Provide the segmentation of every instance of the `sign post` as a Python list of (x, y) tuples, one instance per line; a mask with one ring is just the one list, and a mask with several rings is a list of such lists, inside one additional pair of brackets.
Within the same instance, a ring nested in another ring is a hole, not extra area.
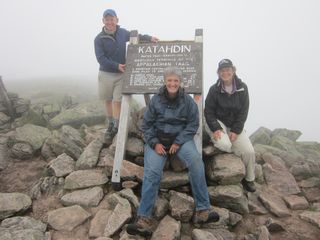
[(195, 37), (195, 41), (179, 41), (138, 44), (138, 31), (132, 31), (130, 37), (130, 43), (128, 47), (126, 65), (126, 71), (124, 75), (122, 94), (123, 93), (118, 134), (117, 133), (116, 146), (112, 177), (113, 188), (116, 190), (121, 190), (121, 166), (125, 153), (125, 148), (128, 131), (128, 121), (130, 112), (130, 108), (129, 104), (132, 99), (132, 94), (143, 94), (147, 105), (150, 100), (149, 94), (157, 93), (159, 88), (164, 84), (163, 70), (167, 67), (173, 66), (179, 68), (182, 72), (183, 79), (181, 84), (187, 93), (194, 94), (194, 99), (197, 104), (199, 111), (199, 117), (200, 123), (198, 131), (194, 139), (199, 153), (202, 154), (202, 98), (203, 86), (202, 81), (203, 77), (202, 75), (203, 71), (202, 67), (203, 53), (202, 29), (196, 29)]

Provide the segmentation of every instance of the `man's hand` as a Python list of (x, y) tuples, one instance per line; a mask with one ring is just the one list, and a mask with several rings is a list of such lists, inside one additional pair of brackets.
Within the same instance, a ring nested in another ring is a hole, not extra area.
[(157, 143), (154, 148), (155, 152), (160, 155), (166, 155), (165, 147), (161, 144), (159, 143)]
[(151, 37), (151, 42), (154, 43), (158, 42), (160, 40), (156, 37)]
[(125, 70), (125, 64), (119, 64), (118, 66), (118, 70), (123, 73)]
[(229, 134), (229, 138), (231, 142), (233, 142), (237, 140), (238, 134), (234, 133), (235, 132), (230, 132)]
[(217, 140), (221, 139), (221, 135), (224, 133), (223, 130), (219, 130), (221, 129), (217, 130), (214, 132), (213, 133), (213, 137), (215, 141), (219, 141)]
[(175, 144), (172, 144), (169, 150), (169, 154), (175, 154), (178, 150), (180, 147), (179, 145), (174, 143)]

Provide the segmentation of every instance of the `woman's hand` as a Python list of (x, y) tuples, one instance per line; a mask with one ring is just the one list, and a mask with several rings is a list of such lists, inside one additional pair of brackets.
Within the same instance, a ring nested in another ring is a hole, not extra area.
[(157, 154), (162, 155), (166, 155), (165, 147), (160, 143), (159, 143), (155, 144), (155, 145), (154, 149)]
[(221, 135), (224, 133), (223, 130), (219, 130), (221, 129), (217, 130), (214, 132), (213, 133), (213, 137), (215, 141), (217, 141), (221, 139)]
[(178, 150), (180, 147), (179, 145), (174, 143), (175, 144), (172, 144), (169, 150), (169, 154), (175, 154)]
[(234, 133), (235, 132), (230, 132), (229, 134), (229, 138), (231, 142), (233, 142), (237, 140), (238, 134)]

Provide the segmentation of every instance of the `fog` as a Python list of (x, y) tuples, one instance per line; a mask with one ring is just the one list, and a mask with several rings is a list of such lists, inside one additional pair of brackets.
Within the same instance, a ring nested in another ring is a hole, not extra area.
[[(250, 100), (250, 109), (246, 127), (249, 134), (262, 125), (270, 129), (279, 128), (297, 129), (304, 132), (300, 140), (320, 141), (320, 117), (318, 104), (320, 100), (319, 92), (320, 87), (318, 74), (320, 50), (320, 25), (320, 3), (316, 0), (303, 1), (299, 0), (240, 0), (210, 1), (206, 0), (172, 1), (165, 0), (159, 1), (138, 0), (134, 1), (114, 0), (107, 1), (61, 0), (0, 0), (0, 74), (8, 87), (12, 82), (25, 81), (47, 81), (49, 87), (58, 79), (67, 83), (69, 79), (79, 79), (79, 84), (90, 85), (93, 89), (97, 88), (97, 79), (98, 65), (94, 53), (93, 39), (102, 29), (102, 13), (107, 8), (114, 8), (118, 15), (120, 25), (129, 30), (137, 29), (141, 33), (145, 33), (156, 36), (161, 40), (193, 40), (195, 29), (201, 27), (204, 31), (204, 57), (203, 61), (204, 77), (204, 97), (217, 78), (216, 72), (218, 60), (229, 57), (237, 67), (237, 74), (249, 86)], [(33, 84), (35, 90), (37, 85)]]

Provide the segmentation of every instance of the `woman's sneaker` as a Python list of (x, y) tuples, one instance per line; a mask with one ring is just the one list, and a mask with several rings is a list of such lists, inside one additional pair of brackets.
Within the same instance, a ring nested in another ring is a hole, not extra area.
[(196, 211), (196, 212), (193, 218), (193, 222), (196, 224), (202, 224), (206, 223), (215, 222), (219, 221), (220, 217), (219, 217), (218, 213), (211, 209), (206, 209), (208, 210), (202, 210)]
[(113, 139), (116, 134), (117, 134), (118, 130), (117, 128), (113, 127), (113, 124), (110, 124), (107, 130), (106, 130), (104, 138), (105, 138), (105, 144), (108, 146), (112, 144)]
[(248, 181), (244, 178), (241, 182), (243, 186), (244, 189), (249, 192), (254, 192), (256, 191), (256, 187), (255, 186), (254, 181)]
[(143, 217), (139, 217), (137, 221), (136, 222), (132, 224), (128, 224), (127, 228), (126, 230), (128, 234), (133, 235), (139, 235), (145, 237), (151, 236), (153, 231), (152, 230), (152, 225), (153, 227), (152, 220), (149, 218)]

